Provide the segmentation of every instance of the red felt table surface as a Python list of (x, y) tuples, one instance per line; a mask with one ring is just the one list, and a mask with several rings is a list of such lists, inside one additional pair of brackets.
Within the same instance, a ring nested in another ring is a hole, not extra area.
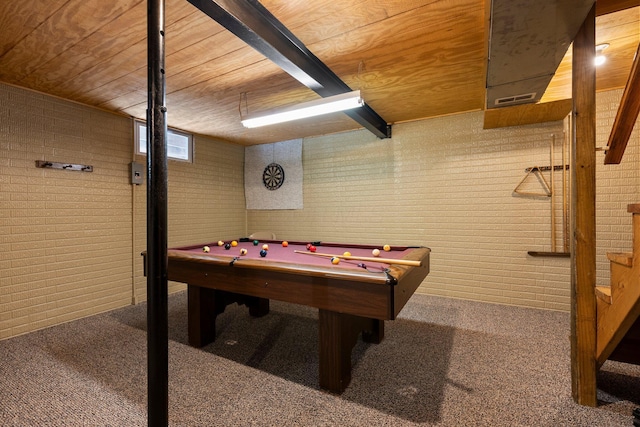
[[(295, 251), (307, 251), (306, 242), (290, 242), (287, 247), (282, 247), (282, 241), (259, 241), (259, 245), (254, 245), (252, 241), (246, 242), (238, 240), (238, 245), (227, 250), (223, 246), (219, 246), (217, 242), (213, 242), (176, 248), (172, 248), (171, 250), (210, 256), (215, 258), (226, 257), (232, 259), (237, 257), (239, 262), (242, 258), (255, 259), (262, 259), (266, 261), (288, 263), (315, 265), (332, 266), (330, 258), (321, 256), (296, 253)], [(380, 249), (379, 258), (400, 259), (409, 254), (412, 248), (396, 246), (392, 246), (390, 251), (383, 251), (383, 245), (353, 245), (333, 243), (321, 243), (315, 245), (317, 253), (329, 254), (341, 256), (348, 251), (352, 256), (373, 258), (372, 249)], [(384, 270), (390, 265), (382, 262), (341, 259), (336, 268), (348, 268), (359, 269), (363, 263), (370, 270)], [(265, 258), (260, 256), (263, 244), (267, 244), (269, 248)], [(203, 251), (204, 246), (209, 246), (209, 254)], [(247, 249), (247, 255), (241, 255), (241, 249)], [(228, 239), (225, 243), (231, 243)]]

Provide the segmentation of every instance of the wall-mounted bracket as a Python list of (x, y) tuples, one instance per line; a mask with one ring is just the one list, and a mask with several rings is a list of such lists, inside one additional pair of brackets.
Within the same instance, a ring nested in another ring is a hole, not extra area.
[[(533, 171), (546, 172), (551, 171), (551, 167), (549, 166), (533, 166), (535, 167), (530, 167), (525, 169), (525, 172), (528, 173)], [(560, 165), (554, 165), (554, 168), (553, 166), (554, 171), (562, 171), (564, 166)], [(569, 170), (571, 168), (570, 167), (567, 163), (564, 167), (565, 170)]]
[(75, 164), (55, 162), (48, 161), (42, 160), (36, 160), (35, 164), (37, 168), (43, 168), (58, 169), (78, 171), (89, 172), (93, 172), (93, 166), (89, 165)]

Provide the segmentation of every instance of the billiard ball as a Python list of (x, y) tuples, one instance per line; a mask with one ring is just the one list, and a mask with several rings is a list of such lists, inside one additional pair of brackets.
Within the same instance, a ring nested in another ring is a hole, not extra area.
[(390, 245), (387, 244), (383, 246), (383, 250), (386, 251), (390, 251), (391, 249)]
[(343, 256), (344, 256), (348, 257), (352, 255), (349, 251), (345, 251), (343, 254)]
[(340, 258), (336, 257), (332, 257), (331, 259), (331, 263), (335, 265), (339, 264), (340, 262)]
[(253, 243), (254, 246), (258, 246), (259, 242), (258, 240), (254, 240)]
[(263, 244), (262, 249), (266, 251), (270, 248), (269, 247), (268, 244)]
[(204, 246), (203, 248), (203, 252), (208, 253), (210, 252), (210, 247), (208, 246)]
[(316, 252), (317, 248), (313, 245), (310, 245), (308, 249), (309, 249), (310, 252)]
[(248, 249), (242, 248), (240, 251), (240, 255), (246, 255), (248, 251), (246, 250)]
[(283, 241), (282, 244), (283, 247), (288, 247), (288, 243), (287, 241)]
[(231, 246), (234, 247), (236, 247), (238, 244), (238, 242), (234, 240), (234, 241), (231, 242)]
[(306, 248), (308, 251), (312, 245), (310, 244), (312, 243), (307, 243)]
[(231, 248), (231, 244), (230, 243), (226, 243), (224, 246), (225, 251), (226, 250), (229, 250)]
[(224, 242), (220, 240), (217, 244), (219, 245), (217, 246), (224, 246)]
[(376, 257), (380, 255), (380, 250), (376, 248), (377, 249), (373, 249), (372, 252), (373, 256)]
[(264, 250), (264, 249), (260, 251), (260, 256), (262, 257), (266, 257), (267, 253), (267, 250)]

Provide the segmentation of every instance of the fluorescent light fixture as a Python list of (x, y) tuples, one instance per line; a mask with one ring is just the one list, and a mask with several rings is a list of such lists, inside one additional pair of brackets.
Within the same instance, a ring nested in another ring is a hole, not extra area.
[(354, 91), (320, 99), (283, 108), (273, 112), (263, 114), (253, 117), (248, 117), (241, 121), (242, 125), (248, 128), (252, 128), (317, 116), (334, 112), (343, 111), (364, 106), (364, 101), (360, 95), (360, 90)]

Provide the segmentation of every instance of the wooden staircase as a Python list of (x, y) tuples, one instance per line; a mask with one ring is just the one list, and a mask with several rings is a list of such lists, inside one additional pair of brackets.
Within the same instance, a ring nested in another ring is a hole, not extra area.
[(611, 287), (596, 287), (597, 338), (596, 353), (596, 360), (599, 368), (608, 359), (640, 365), (640, 216), (640, 204), (629, 204), (627, 211), (633, 214), (633, 252), (615, 253), (608, 253), (607, 256), (610, 261), (611, 273)]

